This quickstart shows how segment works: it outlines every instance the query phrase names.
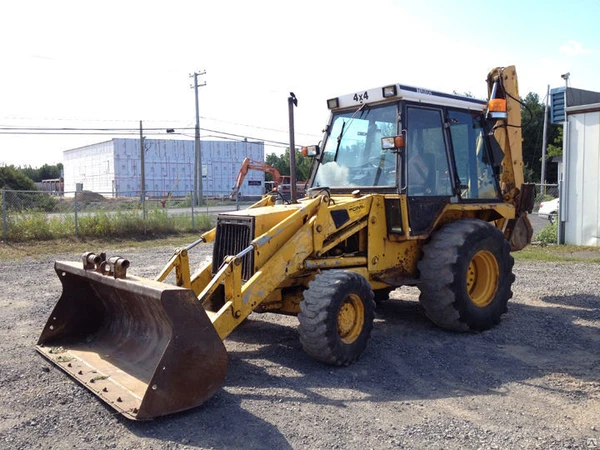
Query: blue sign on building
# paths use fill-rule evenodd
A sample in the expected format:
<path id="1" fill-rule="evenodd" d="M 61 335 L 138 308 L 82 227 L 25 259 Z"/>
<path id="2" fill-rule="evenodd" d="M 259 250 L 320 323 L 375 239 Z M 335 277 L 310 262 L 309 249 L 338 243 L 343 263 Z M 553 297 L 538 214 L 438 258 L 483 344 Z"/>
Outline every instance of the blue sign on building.
<path id="1" fill-rule="evenodd" d="M 555 124 L 564 122 L 566 120 L 565 111 L 566 106 L 565 103 L 565 87 L 561 87 L 559 88 L 555 88 L 550 91 L 551 121 L 551 123 Z"/>

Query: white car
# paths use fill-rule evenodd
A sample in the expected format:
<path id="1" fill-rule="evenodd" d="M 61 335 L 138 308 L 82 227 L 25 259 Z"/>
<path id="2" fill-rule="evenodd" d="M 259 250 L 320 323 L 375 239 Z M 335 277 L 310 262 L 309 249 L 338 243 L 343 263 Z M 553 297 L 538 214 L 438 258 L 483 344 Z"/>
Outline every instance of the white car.
<path id="1" fill-rule="evenodd" d="M 559 206 L 559 200 L 560 199 L 556 198 L 551 200 L 545 201 L 540 203 L 540 206 L 537 214 L 541 217 L 546 218 L 553 224 L 556 220 L 558 214 Z"/>

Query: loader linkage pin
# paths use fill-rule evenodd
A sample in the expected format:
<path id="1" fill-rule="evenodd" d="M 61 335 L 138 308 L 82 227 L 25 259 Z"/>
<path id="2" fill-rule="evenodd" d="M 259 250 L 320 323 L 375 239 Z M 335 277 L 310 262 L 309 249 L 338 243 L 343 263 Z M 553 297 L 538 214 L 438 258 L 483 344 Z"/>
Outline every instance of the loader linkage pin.
<path id="1" fill-rule="evenodd" d="M 93 270 L 101 274 L 114 277 L 116 279 L 122 279 L 126 278 L 126 273 L 130 263 L 127 259 L 122 258 L 118 256 L 114 256 L 107 259 L 106 253 L 100 253 L 99 255 L 91 252 L 85 252 L 82 256 L 84 270 Z"/>

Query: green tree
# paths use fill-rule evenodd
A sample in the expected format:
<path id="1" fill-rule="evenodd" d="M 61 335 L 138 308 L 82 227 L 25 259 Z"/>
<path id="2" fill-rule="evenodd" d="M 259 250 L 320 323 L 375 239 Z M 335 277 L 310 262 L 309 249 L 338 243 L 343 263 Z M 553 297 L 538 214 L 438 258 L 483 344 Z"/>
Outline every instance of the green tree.
<path id="1" fill-rule="evenodd" d="M 272 167 L 276 168 L 280 173 L 282 175 L 290 175 L 290 152 L 289 148 L 286 148 L 284 153 L 279 156 L 274 153 L 269 154 L 265 159 L 265 162 Z M 296 176 L 298 181 L 303 181 L 307 180 L 310 174 L 310 169 L 312 161 L 312 158 L 304 157 L 297 149 L 295 153 L 296 159 Z"/>
<path id="2" fill-rule="evenodd" d="M 563 141 L 563 128 L 559 125 L 557 135 L 553 140 L 551 145 L 550 143 L 547 148 L 547 158 L 550 159 L 554 157 L 562 157 Z"/>
<path id="3" fill-rule="evenodd" d="M 40 182 L 45 179 L 59 179 L 62 175 L 63 166 L 62 163 L 58 163 L 54 165 L 45 164 L 41 167 L 37 168 L 32 168 L 31 166 L 23 167 L 18 167 L 16 170 L 20 171 L 35 182 Z"/>
<path id="4" fill-rule="evenodd" d="M 0 167 L 0 189 L 17 190 L 37 190 L 37 188 L 32 180 L 21 171 L 13 166 Z"/>
<path id="5" fill-rule="evenodd" d="M 9 209 L 16 211 L 28 210 L 31 211 L 46 211 L 44 212 L 54 211 L 57 205 L 57 200 L 50 196 L 42 194 L 41 192 L 14 192 L 17 191 L 38 191 L 34 181 L 25 175 L 22 170 L 11 166 L 0 167 L 0 189 L 6 190 L 6 199 Z"/>
<path id="6" fill-rule="evenodd" d="M 541 178 L 541 161 L 545 105 L 541 102 L 538 94 L 531 92 L 522 100 L 521 108 L 522 120 L 522 134 L 523 142 L 522 147 L 523 155 L 523 159 L 525 167 L 526 181 L 534 182 L 535 181 L 539 182 Z M 559 132 L 560 126 L 548 122 L 548 142 L 553 142 L 556 138 Z M 548 181 L 555 181 L 557 178 L 557 167 L 553 164 L 547 166 L 546 177 Z"/>

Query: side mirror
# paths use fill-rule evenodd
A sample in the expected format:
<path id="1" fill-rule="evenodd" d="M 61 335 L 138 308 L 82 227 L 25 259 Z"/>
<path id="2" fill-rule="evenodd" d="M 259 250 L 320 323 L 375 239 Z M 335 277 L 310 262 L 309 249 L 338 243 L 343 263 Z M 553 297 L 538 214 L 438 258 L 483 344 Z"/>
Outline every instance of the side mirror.
<path id="1" fill-rule="evenodd" d="M 396 135 L 398 136 L 384 137 L 381 139 L 382 145 L 382 150 L 393 150 L 400 149 L 404 148 L 405 143 L 404 142 L 404 135 Z"/>
<path id="2" fill-rule="evenodd" d="M 318 145 L 314 145 L 310 146 L 302 147 L 301 152 L 301 154 L 305 157 L 315 157 L 319 155 L 320 153 L 320 149 Z"/>

